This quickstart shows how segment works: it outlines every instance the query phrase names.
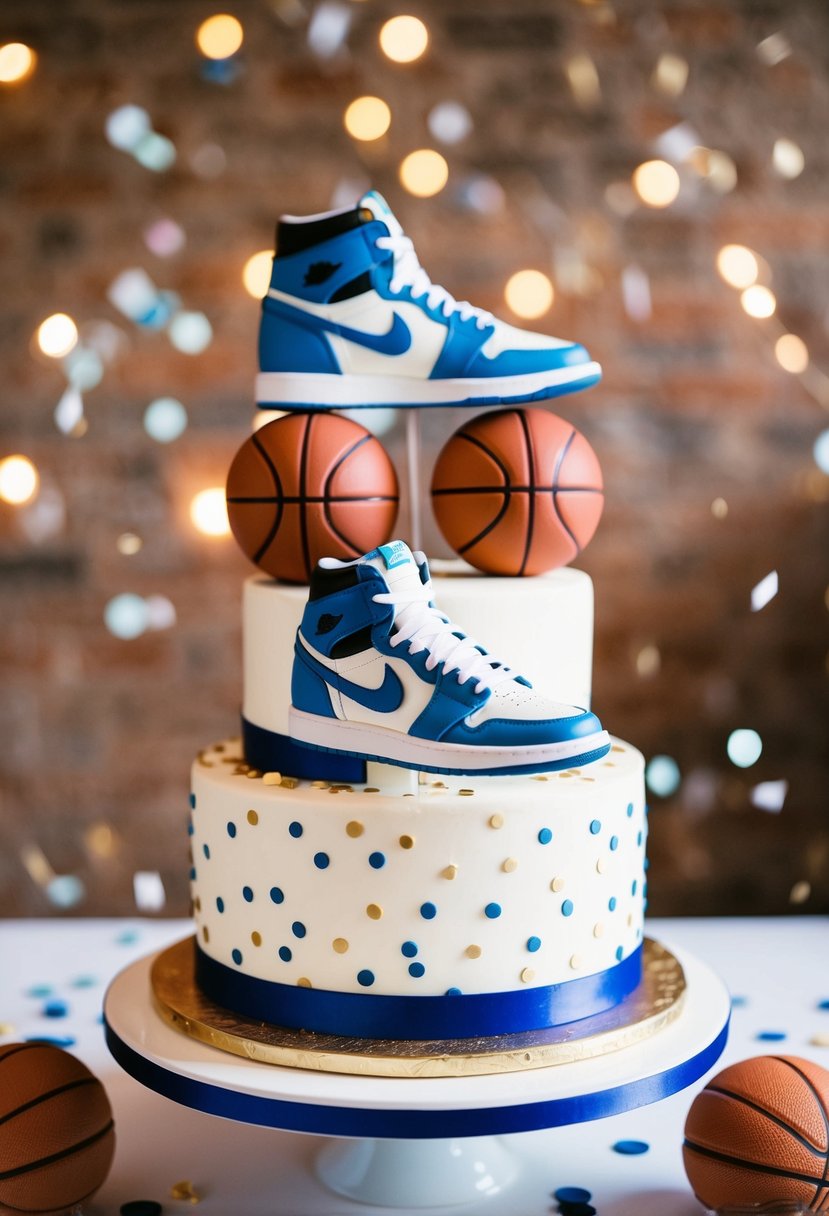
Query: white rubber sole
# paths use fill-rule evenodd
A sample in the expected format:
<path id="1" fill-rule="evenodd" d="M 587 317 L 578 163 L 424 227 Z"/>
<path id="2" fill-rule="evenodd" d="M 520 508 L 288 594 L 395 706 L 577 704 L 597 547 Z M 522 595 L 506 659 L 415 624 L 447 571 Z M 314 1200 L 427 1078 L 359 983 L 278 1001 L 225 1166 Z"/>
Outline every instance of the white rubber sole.
<path id="1" fill-rule="evenodd" d="M 444 772 L 489 774 L 539 771 L 546 768 L 574 766 L 601 758 L 610 748 L 610 737 L 605 730 L 567 742 L 519 747 L 481 747 L 442 743 L 405 735 L 392 729 L 319 716 L 291 707 L 289 714 L 289 727 L 291 740 L 322 750 L 340 752 L 414 768 Z"/>
<path id="2" fill-rule="evenodd" d="M 554 371 L 509 377 L 444 380 L 429 380 L 395 376 L 271 372 L 259 373 L 256 379 L 256 401 L 261 408 L 286 408 L 407 407 L 451 405 L 501 404 L 544 399 L 591 386 L 601 378 L 601 367 L 596 361 L 568 366 Z"/>

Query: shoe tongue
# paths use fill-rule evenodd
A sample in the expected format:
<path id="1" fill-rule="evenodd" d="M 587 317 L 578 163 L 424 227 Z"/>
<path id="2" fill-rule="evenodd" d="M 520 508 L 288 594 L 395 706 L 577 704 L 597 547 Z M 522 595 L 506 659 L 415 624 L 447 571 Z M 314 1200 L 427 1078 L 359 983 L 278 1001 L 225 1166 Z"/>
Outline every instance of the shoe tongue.
<path id="1" fill-rule="evenodd" d="M 389 590 L 393 592 L 421 591 L 423 587 L 418 563 L 414 555 L 405 542 L 397 540 L 378 547 L 365 557 L 364 564 L 371 565 L 380 572 Z"/>
<path id="2" fill-rule="evenodd" d="M 368 209 L 375 218 L 384 223 L 392 236 L 402 236 L 403 230 L 384 198 L 376 190 L 370 190 L 359 200 L 358 207 Z"/>

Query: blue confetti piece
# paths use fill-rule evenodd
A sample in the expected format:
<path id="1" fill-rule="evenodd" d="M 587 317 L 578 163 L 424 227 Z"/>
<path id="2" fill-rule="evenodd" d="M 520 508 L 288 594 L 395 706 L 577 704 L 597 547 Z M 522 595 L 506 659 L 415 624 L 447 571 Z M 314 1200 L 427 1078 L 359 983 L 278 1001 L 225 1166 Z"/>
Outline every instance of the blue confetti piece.
<path id="1" fill-rule="evenodd" d="M 70 1009 L 65 1001 L 59 999 L 55 999 L 48 1002 L 42 1009 L 42 1016 L 55 1019 L 67 1017 Z"/>
<path id="2" fill-rule="evenodd" d="M 76 1038 L 69 1036 L 57 1036 L 34 1035 L 30 1036 L 25 1036 L 24 1041 L 31 1043 L 40 1043 L 55 1046 L 61 1048 L 68 1048 L 76 1044 Z"/>
<path id="3" fill-rule="evenodd" d="M 140 933 L 136 930 L 126 930 L 117 936 L 115 940 L 117 945 L 132 945 L 136 943 L 140 940 Z"/>
<path id="4" fill-rule="evenodd" d="M 822 1011 L 829 1011 L 829 999 L 825 999 L 818 1002 L 817 1008 Z"/>
<path id="5" fill-rule="evenodd" d="M 70 983 L 70 987 L 77 989 L 88 989 L 98 985 L 99 981 L 96 977 L 89 975 L 82 975 L 73 979 Z"/>
<path id="6" fill-rule="evenodd" d="M 53 986 L 46 984 L 33 985 L 25 994 L 32 999 L 40 999 L 50 997 L 53 991 Z"/>
<path id="7" fill-rule="evenodd" d="M 759 1031 L 755 1037 L 758 1041 L 775 1042 L 783 1041 L 788 1037 L 787 1032 L 779 1031 Z"/>
<path id="8" fill-rule="evenodd" d="M 745 1007 L 748 1003 L 748 998 L 742 995 L 734 995 L 731 999 L 732 1008 L 740 1008 Z"/>
<path id="9" fill-rule="evenodd" d="M 554 1193 L 554 1198 L 560 1203 L 576 1204 L 577 1203 L 589 1203 L 592 1197 L 591 1192 L 585 1188 L 569 1186 L 565 1186 L 557 1189 Z"/>
<path id="10" fill-rule="evenodd" d="M 640 1155 L 649 1151 L 649 1143 L 638 1140 L 621 1140 L 616 1142 L 612 1146 L 612 1150 L 617 1153 L 623 1155 Z"/>

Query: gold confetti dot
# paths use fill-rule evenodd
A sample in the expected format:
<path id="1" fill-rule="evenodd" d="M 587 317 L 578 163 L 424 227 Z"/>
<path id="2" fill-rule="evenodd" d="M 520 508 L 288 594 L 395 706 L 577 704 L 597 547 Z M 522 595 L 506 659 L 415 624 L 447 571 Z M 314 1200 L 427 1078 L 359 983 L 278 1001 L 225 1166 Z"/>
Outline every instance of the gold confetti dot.
<path id="1" fill-rule="evenodd" d="M 5 1022 L 0 1022 L 0 1036 L 8 1036 L 16 1034 L 16 1028 L 13 1023 Z"/>
<path id="2" fill-rule="evenodd" d="M 822 1047 L 829 1047 L 829 1033 L 821 1032 L 812 1036 L 809 1041 L 811 1045 Z"/>
<path id="3" fill-rule="evenodd" d="M 533 780 L 545 782 L 549 779 L 547 774 L 538 774 L 533 776 Z"/>
<path id="4" fill-rule="evenodd" d="M 256 947 L 260 947 L 262 944 L 262 939 L 261 934 L 257 931 L 253 931 L 251 934 L 251 938 L 252 944 Z"/>
<path id="5" fill-rule="evenodd" d="M 256 769 L 249 769 L 245 774 L 248 779 L 257 779 L 262 778 L 263 775 L 261 771 Z"/>
<path id="6" fill-rule="evenodd" d="M 225 745 L 223 743 L 219 743 L 214 746 L 213 750 L 218 753 L 222 753 L 225 749 Z"/>
<path id="7" fill-rule="evenodd" d="M 594 925 L 593 932 L 593 936 L 598 939 L 602 937 L 604 933 L 604 926 L 602 922 L 598 922 Z"/>
<path id="8" fill-rule="evenodd" d="M 446 784 L 440 780 L 435 780 L 431 783 L 434 788 L 444 789 L 448 788 Z"/>
<path id="9" fill-rule="evenodd" d="M 571 969 L 576 970 L 580 969 L 582 965 L 581 957 L 577 954 L 573 954 L 569 960 L 569 964 Z"/>
<path id="10" fill-rule="evenodd" d="M 592 777 L 587 777 L 581 776 L 580 779 L 583 783 L 594 783 L 596 778 Z"/>
<path id="11" fill-rule="evenodd" d="M 304 977 L 300 977 L 297 981 L 297 986 L 299 987 L 311 989 L 312 987 L 312 983 L 308 978 Z"/>
<path id="12" fill-rule="evenodd" d="M 228 765 L 238 765 L 242 762 L 242 758 L 238 756 L 231 756 L 222 758 L 222 763 Z"/>
<path id="13" fill-rule="evenodd" d="M 628 914 L 627 920 L 627 924 L 630 928 L 631 927 L 633 923 L 633 914 L 632 912 Z"/>
<path id="14" fill-rule="evenodd" d="M 245 765 L 237 765 L 233 770 L 233 775 L 245 775 L 249 770 L 249 766 Z"/>
<path id="15" fill-rule="evenodd" d="M 449 864 L 441 872 L 441 877 L 448 880 L 454 880 L 458 872 L 458 866 L 455 864 Z"/>
<path id="16" fill-rule="evenodd" d="M 343 938 L 335 938 L 332 943 L 332 947 L 335 952 L 339 954 L 343 954 L 347 952 L 349 948 L 349 944 L 347 940 Z"/>
<path id="17" fill-rule="evenodd" d="M 533 968 L 526 967 L 521 971 L 520 976 L 521 981 L 525 983 L 529 983 L 533 981 L 535 977 L 535 972 Z"/>
<path id="18" fill-rule="evenodd" d="M 282 784 L 282 775 L 278 772 L 272 771 L 270 772 L 264 772 L 262 779 L 264 785 L 275 785 L 277 786 Z"/>
<path id="19" fill-rule="evenodd" d="M 329 787 L 327 792 L 331 795 L 339 795 L 341 791 L 339 787 Z"/>
<path id="20" fill-rule="evenodd" d="M 493 829 L 497 830 L 503 827 L 504 821 L 504 817 L 500 813 L 496 813 L 489 817 L 489 826 Z"/>
<path id="21" fill-rule="evenodd" d="M 195 911 L 200 912 L 201 910 L 201 901 L 200 896 L 195 897 L 194 905 Z"/>
<path id="22" fill-rule="evenodd" d="M 616 744 L 611 747 L 611 752 L 617 753 L 621 753 L 625 750 L 623 746 Z"/>
<path id="23" fill-rule="evenodd" d="M 468 789 L 464 788 L 465 789 L 459 789 L 458 792 L 459 796 L 472 796 L 476 792 L 472 789 Z"/>
<path id="24" fill-rule="evenodd" d="M 351 821 L 346 824 L 346 834 L 351 838 L 357 838 L 363 835 L 364 829 L 364 825 L 358 821 Z"/>
<path id="25" fill-rule="evenodd" d="M 363 793 L 379 793 L 380 791 L 378 787 L 365 787 Z"/>
<path id="26" fill-rule="evenodd" d="M 255 826 L 259 823 L 259 817 L 256 810 L 250 809 L 247 813 L 247 820 L 250 825 Z"/>
<path id="27" fill-rule="evenodd" d="M 552 891 L 557 893 L 563 890 L 565 886 L 565 880 L 561 877 L 554 877 L 550 884 L 550 888 Z"/>
<path id="28" fill-rule="evenodd" d="M 569 772 L 563 772 L 559 774 L 559 779 L 567 779 L 572 778 L 573 774 Z"/>
<path id="29" fill-rule="evenodd" d="M 506 873 L 512 873 L 518 868 L 518 862 L 514 857 L 509 857 L 504 860 L 501 868 Z"/>
<path id="30" fill-rule="evenodd" d="M 311 782 L 311 787 L 314 788 L 321 789 L 328 788 L 329 784 L 327 780 L 318 779 Z"/>
<path id="31" fill-rule="evenodd" d="M 615 768 L 616 766 L 615 762 L 607 761 L 603 762 L 603 767 L 606 767 Z"/>
<path id="32" fill-rule="evenodd" d="M 169 1192 L 172 1199 L 196 1204 L 200 1202 L 200 1196 L 195 1190 L 191 1181 L 186 1180 L 173 1184 Z"/>
<path id="33" fill-rule="evenodd" d="M 366 907 L 366 913 L 369 918 L 375 920 L 381 919 L 383 915 L 383 911 L 380 906 L 372 903 Z"/>
<path id="34" fill-rule="evenodd" d="M 413 837 L 409 835 L 402 835 L 399 839 L 400 847 L 407 850 L 413 848 L 415 841 Z"/>
<path id="35" fill-rule="evenodd" d="M 468 958 L 475 959 L 481 957 L 482 949 L 479 945 L 473 944 L 467 947 L 465 952 Z"/>
<path id="36" fill-rule="evenodd" d="M 287 789 L 295 789 L 299 784 L 299 779 L 295 777 L 282 777 L 280 784 Z"/>
<path id="37" fill-rule="evenodd" d="M 606 870 L 607 866 L 607 862 L 605 858 L 599 857 L 596 863 L 596 870 L 599 874 L 603 874 Z"/>
<path id="38" fill-rule="evenodd" d="M 202 927 L 202 933 L 204 942 L 207 943 L 209 942 L 209 930 L 206 925 Z"/>

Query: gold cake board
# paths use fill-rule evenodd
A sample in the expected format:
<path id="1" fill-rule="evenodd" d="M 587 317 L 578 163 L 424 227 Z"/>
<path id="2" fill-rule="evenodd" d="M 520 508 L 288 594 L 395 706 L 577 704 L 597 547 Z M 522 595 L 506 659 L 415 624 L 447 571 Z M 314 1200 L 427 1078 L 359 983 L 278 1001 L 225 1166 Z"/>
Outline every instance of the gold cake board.
<path id="1" fill-rule="evenodd" d="M 415 1078 L 486 1075 L 542 1068 L 581 1061 L 627 1048 L 656 1034 L 680 1015 L 686 990 L 684 971 L 676 957 L 664 946 L 648 937 L 643 940 L 643 978 L 635 992 L 612 1010 L 563 1026 L 495 1037 L 430 1041 L 361 1039 L 286 1028 L 246 1018 L 209 1001 L 195 982 L 195 938 L 190 937 L 164 950 L 152 963 L 151 982 L 156 1007 L 163 1020 L 180 1032 L 227 1053 L 273 1065 L 355 1075 Z"/>

